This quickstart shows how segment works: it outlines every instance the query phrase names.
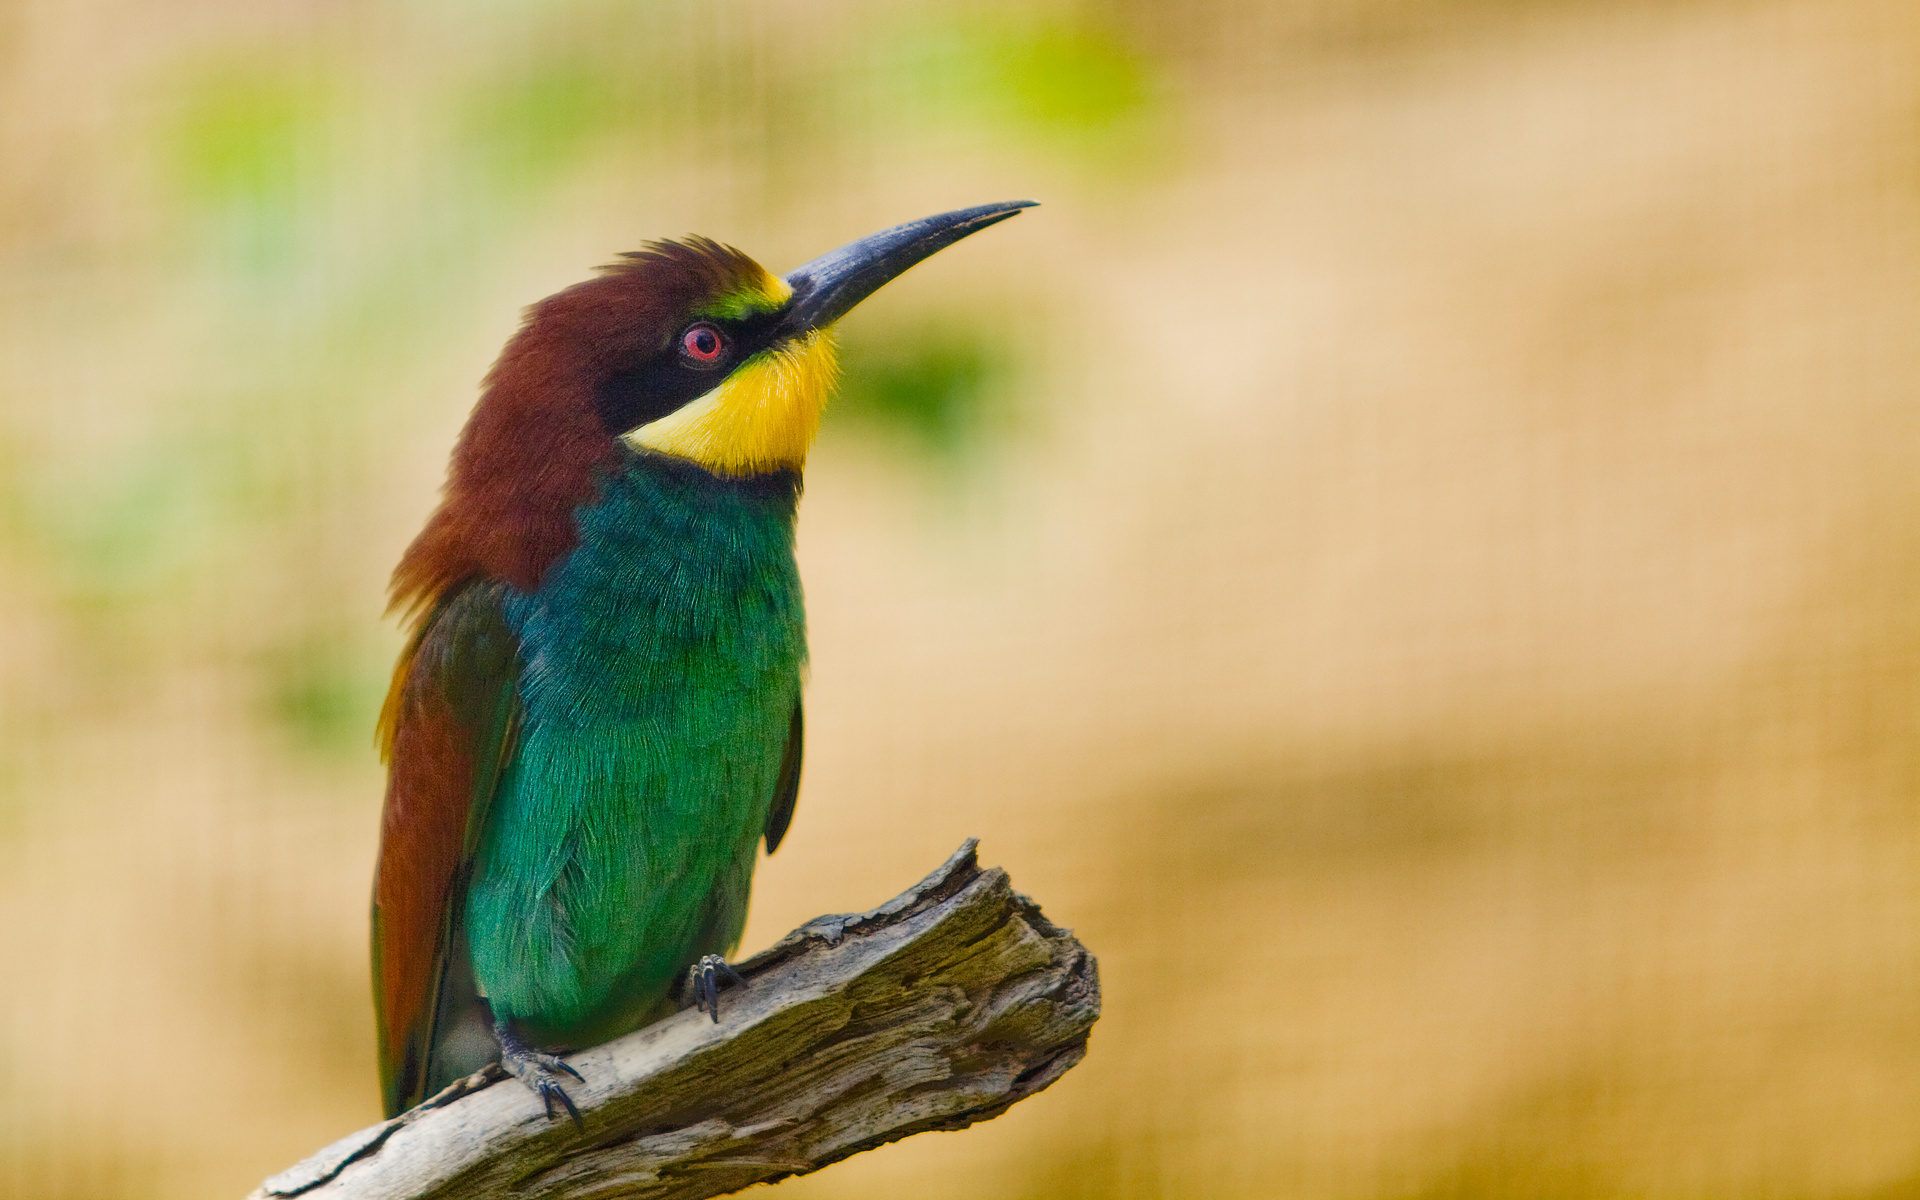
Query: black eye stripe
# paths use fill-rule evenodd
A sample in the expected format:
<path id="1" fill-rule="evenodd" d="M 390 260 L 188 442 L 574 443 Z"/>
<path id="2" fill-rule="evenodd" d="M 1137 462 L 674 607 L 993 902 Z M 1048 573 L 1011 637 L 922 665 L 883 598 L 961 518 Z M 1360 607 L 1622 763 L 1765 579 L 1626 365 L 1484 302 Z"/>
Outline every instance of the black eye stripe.
<path id="1" fill-rule="evenodd" d="M 663 348 L 650 359 L 608 374 L 596 385 L 596 409 L 607 432 L 615 437 L 665 416 L 719 385 L 738 365 L 772 343 L 782 312 L 773 312 L 743 318 L 692 318 L 676 326 Z M 683 343 L 690 330 L 706 325 L 717 331 L 723 342 L 719 356 L 707 364 L 694 361 Z"/>

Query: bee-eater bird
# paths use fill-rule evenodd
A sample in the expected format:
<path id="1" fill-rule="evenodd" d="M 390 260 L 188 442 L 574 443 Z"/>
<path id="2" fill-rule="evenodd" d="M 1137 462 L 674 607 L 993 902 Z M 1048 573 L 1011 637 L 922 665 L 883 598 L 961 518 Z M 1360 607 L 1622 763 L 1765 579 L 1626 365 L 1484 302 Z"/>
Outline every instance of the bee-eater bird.
<path id="1" fill-rule="evenodd" d="M 699 237 L 654 243 L 532 307 L 492 369 L 453 454 L 442 501 L 393 573 L 392 600 L 412 624 L 379 725 L 389 771 L 372 908 L 372 950 L 381 1080 L 389 1117 L 495 1060 L 538 1094 L 550 1114 L 577 1114 L 560 1077 L 577 1075 L 557 1054 L 600 1043 L 672 1011 L 681 980 L 718 1021 L 717 984 L 744 925 L 758 841 L 775 851 L 792 820 L 802 758 L 801 684 L 807 649 L 793 542 L 802 466 L 837 375 L 832 324 L 886 282 L 933 253 L 1030 205 L 1024 201 L 968 208 L 901 225 L 844 246 L 779 278 L 736 250 Z"/>

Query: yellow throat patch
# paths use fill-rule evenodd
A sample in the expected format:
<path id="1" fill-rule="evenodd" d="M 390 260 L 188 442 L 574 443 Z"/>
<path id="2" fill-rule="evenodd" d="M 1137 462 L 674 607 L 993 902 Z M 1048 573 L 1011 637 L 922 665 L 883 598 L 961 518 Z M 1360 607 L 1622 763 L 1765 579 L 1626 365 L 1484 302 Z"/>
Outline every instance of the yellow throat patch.
<path id="1" fill-rule="evenodd" d="M 839 374 L 836 346 L 832 330 L 816 330 L 753 355 L 728 375 L 718 386 L 666 416 L 624 434 L 630 445 L 686 458 L 720 475 L 745 476 L 802 467 Z"/>

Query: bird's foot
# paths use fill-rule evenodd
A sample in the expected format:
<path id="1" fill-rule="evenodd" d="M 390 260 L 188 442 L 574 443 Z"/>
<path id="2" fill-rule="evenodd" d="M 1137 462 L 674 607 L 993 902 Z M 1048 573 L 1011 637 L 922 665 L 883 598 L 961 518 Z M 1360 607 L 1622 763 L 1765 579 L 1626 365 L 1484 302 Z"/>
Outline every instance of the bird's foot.
<path id="1" fill-rule="evenodd" d="M 748 986 L 746 981 L 721 955 L 707 954 L 696 962 L 689 970 L 689 989 L 693 994 L 696 1011 L 709 1012 L 714 1022 L 718 1024 L 718 990 L 722 978 L 744 989 Z"/>
<path id="2" fill-rule="evenodd" d="M 534 1048 L 525 1043 L 505 1021 L 495 1021 L 494 1033 L 500 1047 L 502 1068 L 524 1084 L 539 1097 L 550 1120 L 557 1119 L 562 1112 L 571 1119 L 577 1130 L 584 1133 L 584 1125 L 577 1107 L 561 1085 L 561 1074 L 583 1083 L 583 1077 L 560 1057 Z"/>

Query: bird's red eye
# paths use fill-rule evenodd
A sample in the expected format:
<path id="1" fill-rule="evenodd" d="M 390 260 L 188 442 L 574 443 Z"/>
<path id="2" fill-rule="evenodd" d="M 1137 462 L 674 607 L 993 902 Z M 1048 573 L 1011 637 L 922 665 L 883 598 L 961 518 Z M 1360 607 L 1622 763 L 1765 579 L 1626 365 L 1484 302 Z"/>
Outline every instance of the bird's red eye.
<path id="1" fill-rule="evenodd" d="M 701 323 L 690 327 L 682 334 L 680 345 L 682 355 L 694 365 L 703 366 L 715 364 L 722 356 L 725 350 L 725 339 L 719 330 L 710 324 Z"/>

